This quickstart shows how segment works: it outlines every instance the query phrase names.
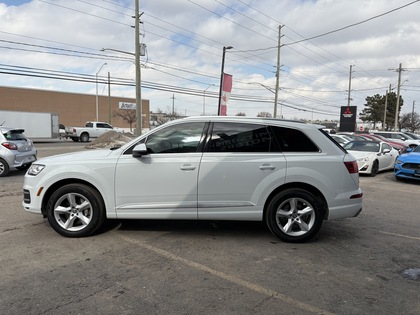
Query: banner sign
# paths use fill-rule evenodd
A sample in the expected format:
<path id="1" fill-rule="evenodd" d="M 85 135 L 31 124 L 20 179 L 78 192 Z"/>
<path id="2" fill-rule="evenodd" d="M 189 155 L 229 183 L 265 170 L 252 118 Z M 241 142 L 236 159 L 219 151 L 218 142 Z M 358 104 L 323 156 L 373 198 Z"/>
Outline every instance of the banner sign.
<path id="1" fill-rule="evenodd" d="M 227 114 L 227 103 L 231 94 L 232 86 L 232 80 L 233 76 L 229 74 L 224 73 L 223 76 L 222 94 L 221 97 L 221 104 L 220 115 L 222 116 L 226 116 Z"/>
<path id="2" fill-rule="evenodd" d="M 119 109 L 127 109 L 136 110 L 136 103 L 120 102 L 119 103 Z"/>
<path id="3" fill-rule="evenodd" d="M 354 132 L 356 128 L 356 126 L 357 106 L 342 106 L 341 108 L 340 123 L 340 129 L 338 129 L 342 132 Z"/>

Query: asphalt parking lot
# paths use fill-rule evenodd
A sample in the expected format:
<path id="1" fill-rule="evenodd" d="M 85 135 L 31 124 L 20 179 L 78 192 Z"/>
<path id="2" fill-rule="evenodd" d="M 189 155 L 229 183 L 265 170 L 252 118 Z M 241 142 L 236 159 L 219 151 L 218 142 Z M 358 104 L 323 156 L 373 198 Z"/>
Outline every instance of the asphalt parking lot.
<path id="1" fill-rule="evenodd" d="M 362 176 L 360 180 L 364 195 L 364 209 L 358 218 L 325 222 L 316 240 L 303 244 L 284 243 L 275 238 L 262 223 L 235 222 L 147 221 L 111 221 L 97 236 L 80 239 L 66 239 L 55 233 L 41 216 L 26 213 L 21 206 L 24 171 L 16 171 L 4 178 L 0 178 L 0 310 L 4 314 L 420 314 L 420 182 L 396 182 L 392 172 L 379 173 L 375 178 Z M 37 143 L 39 157 L 85 149 L 83 144 L 64 141 L 57 143 Z"/>

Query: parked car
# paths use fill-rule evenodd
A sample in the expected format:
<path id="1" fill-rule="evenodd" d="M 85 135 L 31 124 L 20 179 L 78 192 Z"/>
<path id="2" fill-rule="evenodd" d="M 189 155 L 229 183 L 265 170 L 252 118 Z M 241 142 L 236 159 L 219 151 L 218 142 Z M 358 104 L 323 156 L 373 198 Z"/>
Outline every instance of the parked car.
<path id="1" fill-rule="evenodd" d="M 416 140 L 420 140 L 420 135 L 415 133 L 409 132 L 402 132 L 405 134 Z"/>
<path id="2" fill-rule="evenodd" d="M 387 143 L 380 141 L 352 141 L 344 145 L 344 149 L 345 149 L 357 159 L 358 169 L 359 167 L 359 173 L 369 174 L 371 176 L 376 176 L 379 171 L 381 171 L 393 169 L 395 161 L 399 153 Z"/>
<path id="3" fill-rule="evenodd" d="M 380 135 L 392 141 L 403 143 L 407 145 L 412 148 L 413 148 L 420 144 L 420 140 L 414 139 L 408 135 L 401 132 L 382 131 L 378 131 L 374 130 L 376 131 L 371 131 L 371 133 Z"/>
<path id="4" fill-rule="evenodd" d="M 24 130 L 0 126 L 0 177 L 7 176 L 10 170 L 14 168 L 22 170 L 27 169 L 36 159 L 37 152 L 32 141 L 24 136 Z"/>
<path id="5" fill-rule="evenodd" d="M 65 131 L 65 126 L 63 124 L 59 124 L 59 138 L 61 139 L 65 139 L 67 138 L 66 129 Z"/>
<path id="6" fill-rule="evenodd" d="M 406 179 L 411 179 L 420 180 L 420 146 L 417 146 L 413 151 L 399 156 L 396 161 L 394 167 L 394 175 L 397 180 Z"/>
<path id="7" fill-rule="evenodd" d="M 302 242 L 313 238 L 320 229 L 324 219 L 336 219 L 357 216 L 362 209 L 362 191 L 359 186 L 359 177 L 356 160 L 326 134 L 319 126 L 297 122 L 259 118 L 227 117 L 192 117 L 169 122 L 154 129 L 119 148 L 111 150 L 96 150 L 44 158 L 34 163 L 25 176 L 23 208 L 28 211 L 46 216 L 52 228 L 61 235 L 68 237 L 84 237 L 92 234 L 101 226 L 105 219 L 164 219 L 265 221 L 272 233 L 284 241 L 293 242 Z"/>
<path id="8" fill-rule="evenodd" d="M 392 141 L 378 134 L 368 133 L 370 134 L 362 133 L 364 134 L 359 134 L 366 138 L 369 138 L 370 140 L 381 141 L 388 143 L 390 145 L 400 153 L 398 154 L 403 154 L 408 152 L 408 150 L 410 147 L 406 144 L 405 143 Z"/>
<path id="9" fill-rule="evenodd" d="M 70 126 L 65 128 L 66 132 L 66 137 L 71 139 L 75 142 L 81 141 L 82 142 L 87 142 L 91 139 L 94 139 L 111 130 L 113 130 L 123 134 L 124 130 L 123 129 L 114 127 L 107 123 L 103 122 L 86 122 L 85 127 L 74 127 Z"/>
<path id="10" fill-rule="evenodd" d="M 342 146 L 346 143 L 352 140 L 352 139 L 348 137 L 345 135 L 334 134 L 330 134 L 330 138 L 331 137 L 338 143 Z"/>

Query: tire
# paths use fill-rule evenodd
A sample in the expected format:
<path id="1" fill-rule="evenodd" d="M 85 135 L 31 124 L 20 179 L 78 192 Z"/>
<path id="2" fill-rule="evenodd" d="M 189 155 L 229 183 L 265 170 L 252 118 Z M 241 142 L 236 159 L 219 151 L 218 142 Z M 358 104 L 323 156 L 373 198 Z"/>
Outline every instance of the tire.
<path id="1" fill-rule="evenodd" d="M 292 188 L 279 193 L 269 202 L 265 217 L 267 226 L 273 234 L 283 241 L 294 243 L 298 243 L 308 241 L 317 235 L 323 223 L 324 211 L 323 203 L 311 193 L 305 190 L 297 188 Z"/>
<path id="2" fill-rule="evenodd" d="M 86 133 L 82 133 L 80 136 L 80 141 L 83 142 L 88 142 L 89 140 L 89 134 L 85 132 Z"/>
<path id="3" fill-rule="evenodd" d="M 379 163 L 376 159 L 373 163 L 370 175 L 371 177 L 375 177 L 377 174 L 379 170 Z"/>
<path id="4" fill-rule="evenodd" d="M 78 142 L 79 140 L 79 138 L 75 137 L 70 138 L 75 142 Z"/>
<path id="5" fill-rule="evenodd" d="M 93 234 L 103 223 L 105 219 L 105 209 L 103 201 L 99 193 L 94 189 L 88 186 L 81 184 L 70 184 L 57 189 L 51 196 L 47 204 L 47 218 L 52 228 L 61 235 L 67 237 L 85 237 Z"/>
<path id="6" fill-rule="evenodd" d="M 8 175 L 10 169 L 8 164 L 5 160 L 0 158 L 0 177 L 3 177 Z"/>

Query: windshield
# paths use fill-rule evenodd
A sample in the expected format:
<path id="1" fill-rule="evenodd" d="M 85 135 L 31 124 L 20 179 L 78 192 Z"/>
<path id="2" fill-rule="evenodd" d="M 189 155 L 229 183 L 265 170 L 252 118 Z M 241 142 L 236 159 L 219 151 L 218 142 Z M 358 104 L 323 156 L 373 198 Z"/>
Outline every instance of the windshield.
<path id="1" fill-rule="evenodd" d="M 346 150 L 354 151 L 373 152 L 379 152 L 380 148 L 380 144 L 377 142 L 371 141 L 367 141 L 361 142 L 363 141 L 353 141 L 343 145 Z"/>

